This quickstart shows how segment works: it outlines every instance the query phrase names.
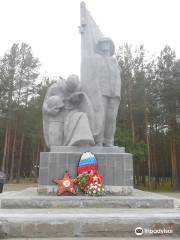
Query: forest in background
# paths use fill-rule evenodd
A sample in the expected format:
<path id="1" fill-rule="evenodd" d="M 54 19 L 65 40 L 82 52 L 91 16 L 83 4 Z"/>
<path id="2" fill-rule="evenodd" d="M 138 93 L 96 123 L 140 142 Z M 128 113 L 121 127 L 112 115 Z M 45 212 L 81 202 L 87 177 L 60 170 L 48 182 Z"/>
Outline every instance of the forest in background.
<path id="1" fill-rule="evenodd" d="M 152 56 L 144 49 L 143 45 L 137 47 L 126 44 L 120 47 L 116 55 L 118 63 L 121 69 L 121 101 L 117 119 L 117 129 L 115 137 L 115 144 L 119 146 L 125 146 L 127 152 L 132 152 L 134 161 L 134 180 L 135 186 L 144 187 L 151 189 L 156 189 L 163 183 L 167 183 L 171 189 L 175 190 L 180 189 L 180 60 L 176 59 L 175 51 L 169 46 L 165 46 L 157 56 Z M 40 67 L 40 62 L 38 58 L 34 57 L 30 46 L 25 43 L 19 44 L 15 43 L 0 59 L 0 168 L 7 174 L 9 179 L 19 181 L 21 177 L 32 177 L 36 179 L 38 176 L 38 172 L 40 152 L 48 150 L 45 145 L 43 138 L 42 123 L 42 104 L 48 86 L 54 81 L 47 76 L 39 77 Z"/>

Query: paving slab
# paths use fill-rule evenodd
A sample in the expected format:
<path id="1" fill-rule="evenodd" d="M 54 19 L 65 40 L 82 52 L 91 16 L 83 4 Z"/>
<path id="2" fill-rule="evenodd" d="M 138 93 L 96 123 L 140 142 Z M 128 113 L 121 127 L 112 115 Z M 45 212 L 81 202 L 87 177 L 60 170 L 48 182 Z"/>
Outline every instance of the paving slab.
<path id="1" fill-rule="evenodd" d="M 77 237 L 70 238 L 66 238 L 62 237 L 64 238 L 6 238 L 6 240 L 31 240 L 29 239 L 36 240 L 48 240 L 46 239 L 55 240 L 61 239 L 66 240 L 80 240 L 78 239 L 83 240 L 108 240 L 106 239 L 115 240 L 119 240 L 117 239 L 124 240 L 130 240 L 128 239 L 132 240 L 136 239 L 137 240 L 137 237 L 133 238 L 134 237 L 129 238 L 125 238 L 117 237 L 119 238 L 115 237 L 117 238 L 111 237 L 112 238 L 96 237 L 91 238 L 87 237 L 89 238 L 84 237 L 78 238 L 80 237 L 76 238 Z M 166 237 L 162 236 L 164 237 L 147 237 L 146 240 L 154 240 L 158 239 L 169 240 L 173 240 L 176 238 L 172 237 Z"/>
<path id="2" fill-rule="evenodd" d="M 36 208 L 174 208 L 174 199 L 170 197 L 149 193 L 138 190 L 133 190 L 133 195 L 127 196 L 105 196 L 101 197 L 79 196 L 48 196 L 38 195 L 37 188 L 29 188 L 18 192 L 6 193 L 2 194 L 0 198 L 0 207 L 3 208 Z"/>
<path id="3" fill-rule="evenodd" d="M 163 239 L 180 238 L 180 200 L 162 195 L 149 192 L 145 192 L 138 190 L 133 191 L 133 196 L 113 196 L 113 200 L 116 200 L 120 198 L 124 201 L 128 199 L 134 199 L 136 203 L 138 197 L 145 200 L 150 199 L 157 199 L 162 201 L 168 199 L 175 203 L 174 208 L 162 208 L 162 206 L 158 208 L 128 208 L 117 206 L 108 207 L 102 204 L 99 208 L 92 205 L 97 201 L 103 203 L 105 198 L 106 203 L 112 200 L 111 196 L 103 197 L 103 200 L 100 198 L 81 196 L 76 197 L 64 196 L 60 197 L 52 196 L 38 196 L 36 188 L 29 188 L 22 191 L 14 192 L 8 192 L 1 194 L 0 199 L 2 206 L 6 200 L 14 202 L 13 199 L 17 201 L 35 199 L 39 202 L 43 202 L 42 199 L 48 199 L 52 201 L 57 198 L 57 202 L 68 202 L 71 198 L 71 202 L 76 202 L 75 199 L 83 201 L 88 200 L 92 204 L 91 207 L 67 207 L 49 208 L 47 205 L 46 208 L 11 208 L 13 209 L 3 208 L 0 209 L 0 238 L 21 238 L 28 239 L 41 238 L 51 239 L 55 238 L 68 239 L 98 239 L 102 238 L 109 239 L 122 239 L 122 237 L 126 237 L 126 239 L 138 237 L 135 233 L 135 229 L 140 227 L 142 229 L 143 233 L 142 237 L 148 239 L 154 238 Z"/>
<path id="4" fill-rule="evenodd" d="M 135 229 L 138 227 L 154 230 L 163 229 L 171 230 L 170 236 L 180 237 L 180 210 L 174 209 L 112 209 L 102 208 L 100 209 L 10 209 L 0 209 L 0 225 L 1 227 L 0 232 L 1 236 L 8 237 L 127 237 L 135 237 Z M 150 237 L 151 234 L 146 233 L 145 237 Z M 164 232 L 163 236 L 169 235 Z"/>
<path id="5" fill-rule="evenodd" d="M 61 239 L 66 240 L 80 240 L 78 239 L 83 240 L 108 240 L 106 239 L 115 240 L 119 240 L 117 239 L 124 240 L 130 240 L 128 239 L 132 240 L 136 239 L 137 240 L 137 237 L 125 238 L 118 237 L 114 238 L 114 237 L 109 238 L 99 237 L 87 237 L 89 238 L 84 237 L 78 238 L 75 237 L 71 238 L 6 238 L 6 240 L 31 240 L 29 239 L 38 240 L 48 240 L 46 239 L 56 240 L 60 239 L 61 240 Z M 155 239 L 172 240 L 176 238 L 172 237 L 164 237 L 160 236 L 162 237 L 157 237 L 153 236 L 155 237 L 147 237 L 146 240 L 157 240 Z"/>

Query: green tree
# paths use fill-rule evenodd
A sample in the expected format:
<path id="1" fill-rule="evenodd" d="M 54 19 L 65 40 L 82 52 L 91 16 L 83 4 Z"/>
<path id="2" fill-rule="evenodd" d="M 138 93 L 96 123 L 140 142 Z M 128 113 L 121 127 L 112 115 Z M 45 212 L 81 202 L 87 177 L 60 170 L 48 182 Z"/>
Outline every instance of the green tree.
<path id="1" fill-rule="evenodd" d="M 177 127 L 178 129 L 177 122 L 178 102 L 179 94 L 177 90 L 178 86 L 177 77 L 175 77 L 177 70 L 177 65 L 175 56 L 175 52 L 169 46 L 165 46 L 165 47 L 161 52 L 158 58 L 157 69 L 157 76 L 159 96 L 159 107 L 163 115 L 164 121 L 164 128 L 168 128 L 167 129 L 169 136 L 170 153 L 172 173 L 172 182 L 174 189 L 180 188 L 180 183 L 178 180 L 178 174 L 177 149 Z"/>
<path id="2" fill-rule="evenodd" d="M 7 170 L 9 165 L 11 165 L 10 169 L 10 178 L 13 178 L 14 172 L 15 157 L 21 159 L 22 155 L 21 151 L 23 150 L 24 128 L 23 130 L 24 122 L 23 124 L 24 118 L 19 119 L 22 108 L 27 108 L 28 103 L 31 98 L 35 92 L 35 81 L 38 76 L 38 71 L 40 64 L 38 59 L 33 56 L 31 48 L 29 45 L 24 43 L 20 44 L 15 43 L 7 53 L 6 52 L 0 62 L 0 85 L 2 90 L 0 95 L 3 100 L 3 111 L 6 116 L 6 122 L 4 144 L 3 158 L 2 163 L 2 169 Z M 17 156 L 16 149 L 19 149 L 17 145 L 19 143 L 17 139 L 19 133 L 21 136 L 20 147 L 20 156 Z"/>

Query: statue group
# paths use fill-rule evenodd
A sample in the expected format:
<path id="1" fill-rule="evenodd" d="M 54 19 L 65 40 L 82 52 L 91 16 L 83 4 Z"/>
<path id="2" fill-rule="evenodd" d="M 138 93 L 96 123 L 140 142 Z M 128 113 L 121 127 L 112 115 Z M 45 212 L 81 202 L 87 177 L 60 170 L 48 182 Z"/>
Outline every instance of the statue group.
<path id="1" fill-rule="evenodd" d="M 43 105 L 43 123 L 44 135 L 47 146 L 85 146 L 90 145 L 110 147 L 114 145 L 114 137 L 116 126 L 116 120 L 120 99 L 121 83 L 119 66 L 114 55 L 115 49 L 113 41 L 109 38 L 105 38 L 99 29 L 95 22 L 86 8 L 85 4 L 81 2 L 81 23 L 80 27 L 81 41 L 81 82 L 77 75 L 71 75 L 66 79 L 60 79 L 55 83 L 50 86 L 46 94 Z"/>

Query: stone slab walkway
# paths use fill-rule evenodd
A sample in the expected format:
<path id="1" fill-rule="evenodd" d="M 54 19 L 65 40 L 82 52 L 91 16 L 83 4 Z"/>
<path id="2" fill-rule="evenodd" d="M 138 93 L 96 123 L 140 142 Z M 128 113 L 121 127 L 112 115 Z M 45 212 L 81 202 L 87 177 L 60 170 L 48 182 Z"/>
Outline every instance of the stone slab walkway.
<path id="1" fill-rule="evenodd" d="M 136 240 L 141 238 L 134 237 L 136 238 L 130 237 L 132 238 L 122 238 L 120 237 L 116 238 L 110 237 L 112 238 L 106 238 L 102 237 L 96 238 L 98 237 L 92 238 L 83 238 L 85 237 L 79 238 L 80 237 L 76 238 L 77 237 L 73 238 L 9 238 L 5 240 L 48 240 L 46 239 L 53 240 Z M 149 240 L 159 240 L 157 239 L 164 240 L 172 240 L 176 239 L 174 237 L 148 237 L 144 239 Z M 141 239 L 143 239 L 142 236 Z M 180 238 L 176 238 L 177 239 L 178 239 Z"/>
<path id="2" fill-rule="evenodd" d="M 55 240 L 59 239 L 68 240 L 74 240 L 78 239 L 83 240 L 98 239 L 102 240 L 111 239 L 137 239 L 134 232 L 136 227 L 141 227 L 144 229 L 155 229 L 159 228 L 161 229 L 165 228 L 174 230 L 172 235 L 163 234 L 162 236 L 157 234 L 153 235 L 149 234 L 145 234 L 142 238 L 149 239 L 180 239 L 180 201 L 178 193 L 169 194 L 158 194 L 136 190 L 134 196 L 136 197 L 140 195 L 145 198 L 155 198 L 163 199 L 167 197 L 173 199 L 175 204 L 175 208 L 164 209 L 160 208 L 152 209 L 119 208 L 71 208 L 61 209 L 57 208 L 29 209 L 0 209 L 0 238 L 5 237 L 12 237 L 11 240 L 15 239 L 18 240 L 38 239 L 42 240 L 48 239 Z M 22 191 L 17 192 L 16 188 L 10 188 L 13 186 L 8 186 L 10 190 L 0 194 L 0 198 L 13 198 L 26 196 L 28 198 L 34 196 L 38 197 L 34 190 L 34 184 L 27 192 L 26 185 L 20 187 Z M 177 198 L 173 198 L 174 195 Z"/>

